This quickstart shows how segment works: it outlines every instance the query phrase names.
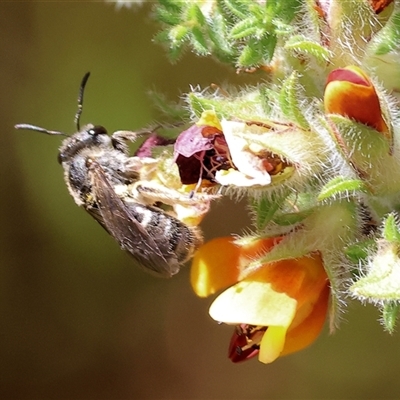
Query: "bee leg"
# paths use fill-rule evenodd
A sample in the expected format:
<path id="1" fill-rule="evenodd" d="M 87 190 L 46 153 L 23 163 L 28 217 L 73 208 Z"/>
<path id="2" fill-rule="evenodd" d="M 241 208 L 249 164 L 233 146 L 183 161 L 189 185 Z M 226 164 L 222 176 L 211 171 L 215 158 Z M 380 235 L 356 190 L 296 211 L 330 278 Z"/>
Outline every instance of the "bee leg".
<path id="1" fill-rule="evenodd" d="M 114 132 L 111 137 L 113 147 L 118 150 L 128 155 L 129 152 L 127 142 L 134 142 L 141 137 L 152 133 L 152 131 L 147 129 L 148 130 L 136 131 L 138 132 L 122 130 Z"/>
<path id="2" fill-rule="evenodd" d="M 136 191 L 145 204 L 153 204 L 159 202 L 172 206 L 178 204 L 184 206 L 192 206 L 197 204 L 202 201 L 209 201 L 220 197 L 221 196 L 207 193 L 183 193 L 176 190 L 167 188 L 161 184 L 139 181 L 135 186 Z"/>
<path id="3" fill-rule="evenodd" d="M 164 186 L 146 182 L 140 181 L 135 185 L 136 196 L 142 204 L 155 205 L 161 203 L 167 206 L 167 209 L 164 208 L 165 212 L 182 222 L 191 226 L 199 224 L 203 216 L 209 211 L 211 202 L 213 200 L 221 196 L 207 193 L 196 193 L 192 196 L 190 192 L 184 193 L 171 189 L 165 188 Z"/>
<path id="4" fill-rule="evenodd" d="M 136 191 L 142 199 L 144 203 L 149 204 L 160 202 L 168 205 L 172 205 L 176 203 L 182 203 L 187 204 L 187 201 L 191 202 L 189 194 L 180 193 L 175 190 L 167 188 L 160 184 L 147 182 L 143 181 L 139 181 L 135 186 Z"/>

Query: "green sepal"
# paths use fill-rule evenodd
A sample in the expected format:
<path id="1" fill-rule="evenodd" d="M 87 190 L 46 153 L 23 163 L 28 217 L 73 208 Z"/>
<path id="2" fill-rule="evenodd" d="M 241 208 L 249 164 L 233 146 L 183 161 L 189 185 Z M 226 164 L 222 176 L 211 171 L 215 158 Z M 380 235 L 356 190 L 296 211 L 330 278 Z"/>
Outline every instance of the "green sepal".
<path id="1" fill-rule="evenodd" d="M 357 265 L 361 262 L 365 262 L 372 250 L 376 251 L 376 241 L 373 239 L 368 239 L 363 241 L 362 241 L 349 245 L 344 251 L 346 256 L 352 263 Z"/>
<path id="2" fill-rule="evenodd" d="M 385 239 L 389 242 L 393 242 L 399 244 L 400 244 L 400 235 L 399 228 L 396 222 L 394 214 L 389 214 L 386 219 L 384 223 L 382 234 L 383 238 Z"/>
<path id="3" fill-rule="evenodd" d="M 323 186 L 317 198 L 318 201 L 321 201 L 331 197 L 334 197 L 341 194 L 348 196 L 349 192 L 353 192 L 357 191 L 362 192 L 368 192 L 367 188 L 362 180 L 354 179 L 350 179 L 342 176 L 338 176 L 329 181 L 328 183 Z"/>
<path id="4" fill-rule="evenodd" d="M 384 222 L 382 232 L 382 238 L 377 243 L 377 248 L 374 253 L 370 252 L 368 259 L 368 263 L 365 268 L 366 270 L 363 274 L 349 289 L 352 294 L 362 300 L 366 300 L 375 304 L 378 303 L 400 301 L 400 238 L 399 227 L 397 226 L 394 214 L 389 214 Z"/>
<path id="5" fill-rule="evenodd" d="M 174 124 L 178 121 L 188 121 L 190 116 L 188 110 L 183 106 L 181 102 L 173 102 L 167 99 L 165 95 L 155 90 L 150 90 L 152 91 L 148 91 L 148 94 L 156 108 L 157 108 L 164 120 L 166 116 L 169 121 L 173 121 Z"/>
<path id="6" fill-rule="evenodd" d="M 369 262 L 367 268 L 367 272 L 364 274 L 355 282 L 350 286 L 349 291 L 353 296 L 363 301 L 367 301 L 374 304 L 381 303 L 387 301 L 400 301 L 400 281 L 399 277 L 400 261 L 397 255 L 399 250 L 398 245 L 386 245 L 379 249 Z"/>
<path id="7" fill-rule="evenodd" d="M 272 201 L 265 197 L 260 198 L 262 199 L 253 200 L 251 206 L 254 211 L 253 216 L 254 214 L 254 223 L 258 231 L 262 231 L 265 227 L 271 220 L 273 216 L 279 208 L 279 204 L 275 201 Z"/>
<path id="8" fill-rule="evenodd" d="M 394 333 L 396 322 L 400 309 L 400 304 L 396 302 L 386 302 L 383 307 L 382 312 L 382 323 L 384 327 L 385 330 L 392 334 Z"/>
<path id="9" fill-rule="evenodd" d="M 298 224 L 312 214 L 313 210 L 314 209 L 309 209 L 301 211 L 292 213 L 287 213 L 275 216 L 273 219 L 273 222 L 280 226 L 288 226 Z"/>
<path id="10" fill-rule="evenodd" d="M 220 115 L 218 113 L 218 108 L 220 108 L 219 103 L 218 101 L 208 98 L 198 96 L 197 94 L 192 92 L 187 95 L 187 100 L 191 110 L 196 116 L 198 118 L 200 118 L 203 111 L 206 110 L 214 110 L 217 114 L 218 118 L 220 118 Z"/>
<path id="11" fill-rule="evenodd" d="M 384 55 L 392 51 L 400 49 L 400 11 L 398 11 L 393 13 L 390 19 L 386 25 L 377 33 L 372 42 L 370 50 L 376 55 Z"/>
<path id="12" fill-rule="evenodd" d="M 270 115 L 273 109 L 273 104 L 275 104 L 279 102 L 279 95 L 278 93 L 267 86 L 263 85 L 259 87 L 260 99 L 261 104 L 262 108 L 266 115 Z"/>
<path id="13" fill-rule="evenodd" d="M 253 218 L 255 226 L 258 231 L 262 231 L 266 226 L 270 222 L 271 222 L 275 214 L 280 208 L 289 194 L 289 191 L 285 191 L 284 193 L 277 193 L 273 192 L 265 196 L 258 198 L 254 198 L 250 200 L 250 205 L 253 212 Z"/>

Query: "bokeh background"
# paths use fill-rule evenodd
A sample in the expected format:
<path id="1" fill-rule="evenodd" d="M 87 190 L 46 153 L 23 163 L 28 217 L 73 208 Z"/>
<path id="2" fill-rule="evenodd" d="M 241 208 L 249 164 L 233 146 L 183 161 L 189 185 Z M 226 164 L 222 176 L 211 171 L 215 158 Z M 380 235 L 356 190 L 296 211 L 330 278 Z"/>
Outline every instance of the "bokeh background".
<path id="1" fill-rule="evenodd" d="M 83 210 L 76 207 L 66 190 L 61 169 L 56 160 L 60 139 L 35 132 L 15 131 L 12 125 L 23 122 L 32 123 L 51 129 L 73 132 L 77 92 L 81 78 L 86 71 L 92 72 L 86 91 L 82 123 L 92 122 L 106 126 L 110 132 L 119 129 L 139 129 L 156 118 L 147 90 L 155 88 L 174 100 L 193 85 L 223 84 L 228 81 L 243 85 L 249 78 L 208 59 L 199 59 L 188 53 L 176 66 L 169 63 L 163 49 L 151 41 L 158 27 L 149 17 L 149 8 L 115 10 L 114 5 L 100 2 L 0 2 L 0 86 L 1 143 L 0 151 L 0 399 L 381 399 L 400 398 L 400 335 L 390 336 L 383 332 L 378 322 L 379 315 L 372 306 L 352 305 L 346 310 L 340 330 L 331 336 L 325 331 L 313 346 L 297 354 L 281 359 L 270 365 L 263 365 L 256 360 L 234 365 L 226 358 L 232 328 L 218 325 L 208 317 L 207 309 L 212 299 L 199 299 L 191 292 L 188 267 L 171 280 L 154 279 L 135 267 L 132 261 L 98 225 Z M 202 225 L 207 238 L 242 232 L 249 221 L 243 204 L 228 200 L 216 203 Z"/>

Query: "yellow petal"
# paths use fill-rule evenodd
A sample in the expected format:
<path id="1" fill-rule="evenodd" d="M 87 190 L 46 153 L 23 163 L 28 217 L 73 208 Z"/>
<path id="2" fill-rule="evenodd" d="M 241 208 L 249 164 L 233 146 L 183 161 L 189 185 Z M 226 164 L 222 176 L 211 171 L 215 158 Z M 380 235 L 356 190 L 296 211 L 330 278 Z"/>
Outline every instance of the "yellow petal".
<path id="1" fill-rule="evenodd" d="M 271 284 L 265 282 L 244 280 L 229 288 L 219 295 L 212 304 L 209 311 L 210 315 L 214 320 L 230 324 L 238 324 L 243 323 L 253 325 L 269 326 L 273 325 L 278 326 L 288 327 L 294 319 L 297 305 L 297 301 L 286 294 L 286 293 L 273 290 Z"/>
<path id="2" fill-rule="evenodd" d="M 255 240 L 242 240 L 240 245 L 235 243 L 235 238 L 231 236 L 217 238 L 210 241 L 200 247 L 193 258 L 191 272 L 191 284 L 196 294 L 201 297 L 206 297 L 218 291 L 234 284 L 238 281 L 244 268 L 247 266 L 250 261 L 255 259 L 266 252 L 280 241 L 281 237 L 270 238 L 266 238 Z"/>
<path id="3" fill-rule="evenodd" d="M 260 345 L 259 360 L 264 363 L 270 363 L 276 360 L 281 354 L 284 348 L 287 330 L 287 327 L 279 326 L 269 326 L 262 338 Z"/>
<path id="4" fill-rule="evenodd" d="M 216 128 L 222 131 L 222 128 L 219 120 L 214 110 L 204 110 L 202 113 L 200 118 L 196 125 L 201 126 L 211 126 Z"/>
<path id="5" fill-rule="evenodd" d="M 325 286 L 321 292 L 319 298 L 315 301 L 314 306 L 310 314 L 298 325 L 292 324 L 287 333 L 286 338 L 285 345 L 281 355 L 286 355 L 303 349 L 313 343 L 319 335 L 325 322 L 329 303 L 330 289 L 327 281 Z"/>
<path id="6" fill-rule="evenodd" d="M 221 289 L 233 284 L 237 282 L 240 271 L 239 261 L 240 251 L 240 247 L 235 244 L 233 237 L 222 237 L 211 240 L 205 244 L 196 252 L 192 262 L 191 273 L 191 284 L 196 294 L 201 297 L 206 297 Z"/>

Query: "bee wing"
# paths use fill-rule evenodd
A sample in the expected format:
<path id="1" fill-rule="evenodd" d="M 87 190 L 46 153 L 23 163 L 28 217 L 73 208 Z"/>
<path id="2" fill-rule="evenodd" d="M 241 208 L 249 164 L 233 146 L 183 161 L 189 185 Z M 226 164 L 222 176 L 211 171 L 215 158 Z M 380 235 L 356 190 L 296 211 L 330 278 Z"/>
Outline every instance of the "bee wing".
<path id="1" fill-rule="evenodd" d="M 108 229 L 104 222 L 104 220 L 99 209 L 95 206 L 89 205 L 91 206 L 85 205 L 85 209 L 101 226 L 110 234 L 111 234 Z"/>
<path id="2" fill-rule="evenodd" d="M 156 242 L 139 222 L 135 216 L 134 205 L 129 206 L 116 194 L 103 169 L 97 162 L 91 161 L 89 168 L 92 184 L 92 191 L 99 208 L 97 211 L 99 215 L 93 215 L 92 210 L 87 210 L 118 242 L 123 250 L 127 250 L 139 264 L 142 267 L 155 275 L 168 278 L 175 274 L 179 271 L 179 266 L 177 260 L 172 258 L 169 262 L 165 258 Z"/>

